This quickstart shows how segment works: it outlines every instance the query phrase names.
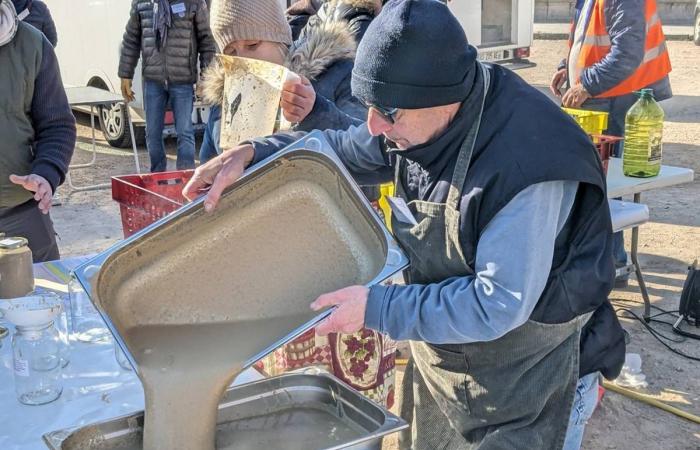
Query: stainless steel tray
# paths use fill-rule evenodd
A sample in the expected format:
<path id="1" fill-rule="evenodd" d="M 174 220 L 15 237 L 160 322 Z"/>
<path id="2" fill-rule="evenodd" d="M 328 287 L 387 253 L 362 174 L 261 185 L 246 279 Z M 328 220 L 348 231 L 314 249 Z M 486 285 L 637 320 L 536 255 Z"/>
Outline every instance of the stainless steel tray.
<path id="1" fill-rule="evenodd" d="M 250 170 L 225 192 L 216 211 L 210 214 L 204 213 L 203 197 L 187 205 L 106 251 L 77 269 L 76 275 L 137 372 L 138 368 L 122 335 L 127 326 L 142 325 L 150 317 L 158 317 L 158 322 L 176 325 L 191 322 L 194 316 L 201 322 L 266 319 L 248 311 L 253 302 L 273 301 L 279 315 L 304 314 L 303 325 L 294 330 L 279 330 L 266 348 L 256 349 L 246 364 L 251 364 L 308 329 L 328 315 L 330 310 L 319 314 L 309 310 L 309 304 L 320 294 L 355 284 L 371 286 L 390 277 L 407 266 L 407 259 L 322 135 L 315 131 Z"/>
<path id="2" fill-rule="evenodd" d="M 388 412 L 353 390 L 331 375 L 291 374 L 246 384 L 228 391 L 223 398 L 219 408 L 216 448 L 229 450 L 258 449 L 380 449 L 383 436 L 396 432 L 409 426 L 404 420 Z M 52 432 L 43 436 L 44 441 L 51 450 L 114 450 L 136 450 L 141 449 L 143 413 L 126 416 L 76 429 Z"/>

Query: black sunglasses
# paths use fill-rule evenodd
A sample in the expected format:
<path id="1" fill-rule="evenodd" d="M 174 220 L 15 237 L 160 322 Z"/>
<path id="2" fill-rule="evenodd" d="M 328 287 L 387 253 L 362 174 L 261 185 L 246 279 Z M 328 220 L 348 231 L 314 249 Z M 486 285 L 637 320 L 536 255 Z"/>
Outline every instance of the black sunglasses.
<path id="1" fill-rule="evenodd" d="M 373 109 L 382 115 L 383 118 L 392 124 L 396 123 L 395 122 L 395 116 L 400 108 L 389 108 L 378 105 L 373 104 L 360 99 L 360 102 L 368 109 Z"/>

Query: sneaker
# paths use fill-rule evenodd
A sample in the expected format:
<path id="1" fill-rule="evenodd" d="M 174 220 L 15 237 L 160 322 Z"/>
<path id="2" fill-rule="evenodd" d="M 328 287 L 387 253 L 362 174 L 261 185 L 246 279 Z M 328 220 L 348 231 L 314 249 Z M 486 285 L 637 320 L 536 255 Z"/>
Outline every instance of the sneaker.
<path id="1" fill-rule="evenodd" d="M 55 193 L 52 198 L 51 206 L 58 206 L 62 205 L 62 201 L 60 195 L 57 193 Z"/>

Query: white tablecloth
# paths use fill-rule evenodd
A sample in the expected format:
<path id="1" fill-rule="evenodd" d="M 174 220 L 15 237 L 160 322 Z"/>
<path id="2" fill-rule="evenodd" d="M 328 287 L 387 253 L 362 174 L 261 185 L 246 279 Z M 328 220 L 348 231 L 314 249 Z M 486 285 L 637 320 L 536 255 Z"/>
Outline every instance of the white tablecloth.
<path id="1" fill-rule="evenodd" d="M 116 361 L 112 342 L 93 344 L 71 341 L 70 363 L 63 370 L 63 393 L 59 399 L 46 405 L 29 406 L 19 403 L 15 394 L 11 341 L 9 337 L 1 340 L 0 357 L 0 450 L 46 450 L 41 435 L 51 431 L 81 426 L 143 410 L 144 402 L 142 386 L 134 372 L 122 369 Z M 66 269 L 75 266 L 80 260 L 68 262 L 64 261 L 34 266 L 38 286 L 49 286 L 59 293 L 68 291 L 61 281 L 66 279 Z M 256 370 L 248 369 L 235 380 L 234 384 L 240 384 L 263 378 Z"/>
<path id="2" fill-rule="evenodd" d="M 14 390 L 13 366 L 12 353 L 9 339 L 4 339 L 0 355 L 0 450 L 32 450 L 46 449 L 41 437 L 44 433 L 88 424 L 143 410 L 144 402 L 141 383 L 133 372 L 122 369 L 116 362 L 112 343 L 90 344 L 78 342 L 71 342 L 72 350 L 70 362 L 64 370 L 64 389 L 60 399 L 48 404 L 37 406 L 29 406 L 21 404 L 17 401 Z M 234 384 L 239 384 L 263 378 L 256 371 L 250 369 L 239 375 Z"/>

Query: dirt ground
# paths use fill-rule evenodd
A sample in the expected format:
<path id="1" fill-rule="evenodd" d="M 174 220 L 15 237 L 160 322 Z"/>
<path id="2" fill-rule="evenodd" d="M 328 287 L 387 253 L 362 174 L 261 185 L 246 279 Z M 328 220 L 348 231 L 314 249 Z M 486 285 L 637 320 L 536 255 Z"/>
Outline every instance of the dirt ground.
<path id="1" fill-rule="evenodd" d="M 679 297 L 688 264 L 700 254 L 700 180 L 692 183 L 645 193 L 642 198 L 651 210 L 651 221 L 640 230 L 640 259 L 653 304 L 667 310 L 677 310 Z M 700 449 L 700 426 L 660 410 L 608 391 L 587 428 L 583 449 Z M 700 171 L 700 50 L 689 42 L 668 42 L 674 69 L 671 78 L 675 97 L 661 104 L 666 112 L 663 159 L 666 164 L 693 168 L 697 175 Z M 63 204 L 53 209 L 52 213 L 60 239 L 59 243 L 64 257 L 97 253 L 123 237 L 118 204 L 113 201 L 109 190 L 71 193 L 65 185 L 58 191 Z M 673 354 L 658 342 L 635 320 L 623 317 L 627 313 L 620 313 L 624 326 L 631 335 L 628 352 L 640 353 L 643 361 L 642 369 L 650 386 L 641 392 L 696 415 L 700 415 L 700 380 L 697 363 Z M 110 148 L 100 140 L 95 168 L 74 170 L 73 177 L 76 185 L 107 181 L 110 176 L 135 172 L 132 153 Z M 548 85 L 553 69 L 566 51 L 565 41 L 534 41 L 531 60 L 538 66 L 518 72 L 529 83 L 543 89 Z M 641 315 L 641 297 L 636 282 L 632 281 L 627 289 L 614 291 L 611 298 L 617 308 L 628 308 Z M 74 163 L 89 162 L 89 119 L 80 116 L 79 147 L 74 156 Z M 700 357 L 698 341 L 688 340 L 683 342 L 666 342 L 676 349 Z M 652 323 L 653 327 L 667 336 L 678 339 L 666 324 Z M 148 158 L 144 148 L 140 148 L 141 167 L 147 167 Z M 396 448 L 395 439 L 388 439 L 384 447 L 390 449 Z M 168 142 L 169 153 L 174 156 L 174 142 Z M 661 316 L 662 320 L 671 321 L 671 316 Z"/>

